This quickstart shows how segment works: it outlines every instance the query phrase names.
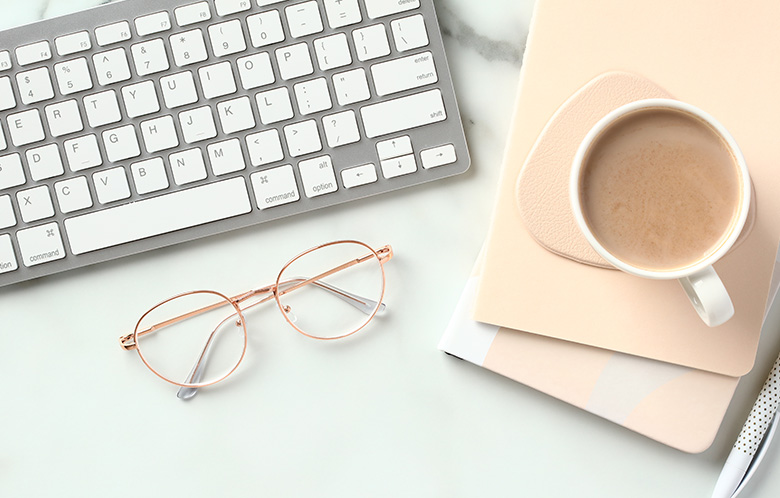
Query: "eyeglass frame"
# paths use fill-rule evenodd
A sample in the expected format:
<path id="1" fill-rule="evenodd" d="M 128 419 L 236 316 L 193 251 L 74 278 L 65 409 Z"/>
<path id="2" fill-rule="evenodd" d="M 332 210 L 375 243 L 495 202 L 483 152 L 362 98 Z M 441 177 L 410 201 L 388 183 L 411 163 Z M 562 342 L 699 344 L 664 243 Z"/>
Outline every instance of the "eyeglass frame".
<path id="1" fill-rule="evenodd" d="M 248 336 L 244 312 L 254 307 L 274 299 L 287 323 L 304 336 L 323 341 L 330 341 L 348 337 L 363 329 L 386 306 L 383 302 L 386 288 L 386 277 L 384 265 L 393 258 L 393 251 L 390 245 L 383 246 L 376 250 L 364 243 L 356 240 L 338 240 L 315 246 L 299 254 L 287 262 L 278 273 L 275 283 L 231 297 L 212 290 L 193 290 L 175 295 L 158 303 L 142 314 L 135 326 L 133 333 L 124 335 L 119 338 L 120 345 L 125 351 L 136 350 L 145 366 L 159 378 L 171 384 L 195 391 L 200 388 L 210 386 L 222 381 L 235 372 L 244 359 L 248 344 Z M 138 338 L 155 331 L 189 318 L 227 305 L 229 303 L 236 311 L 224 319 L 213 332 L 193 370 L 196 371 L 204 355 L 210 346 L 211 340 L 222 323 L 236 316 L 242 328 L 244 337 L 242 353 L 235 366 L 219 379 L 204 383 L 180 383 L 167 378 L 150 365 L 138 346 Z M 360 263 L 372 260 L 374 257 L 379 262 L 382 278 L 382 289 L 373 311 L 362 325 L 349 333 L 333 337 L 321 337 L 312 335 L 299 328 L 289 317 L 289 306 L 283 306 L 279 297 L 310 284 L 319 284 L 319 280 Z M 298 283 L 292 287 L 279 291 L 283 274 L 293 263 L 310 253 L 339 244 L 355 244 L 365 247 L 371 253 L 359 258 L 349 261 L 327 271 Z M 176 299 L 195 294 L 212 294 L 223 299 L 223 302 L 201 308 L 152 326 L 142 331 L 138 330 L 143 320 L 156 309 Z M 344 297 L 355 300 L 374 301 L 350 294 L 331 286 L 327 286 Z M 250 298 L 267 293 L 270 295 L 242 309 L 240 304 Z M 188 378 L 192 378 L 192 372 Z"/>

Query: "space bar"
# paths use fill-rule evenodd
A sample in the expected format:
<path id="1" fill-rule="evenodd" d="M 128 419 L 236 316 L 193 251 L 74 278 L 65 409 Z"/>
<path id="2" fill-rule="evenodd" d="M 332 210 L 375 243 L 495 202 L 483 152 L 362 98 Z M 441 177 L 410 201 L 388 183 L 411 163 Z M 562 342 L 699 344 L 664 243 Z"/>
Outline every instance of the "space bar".
<path id="1" fill-rule="evenodd" d="M 252 208 L 245 181 L 242 177 L 227 180 L 164 195 L 99 211 L 68 219 L 64 223 L 72 252 L 77 255 L 211 222 L 232 217 L 250 212 Z"/>

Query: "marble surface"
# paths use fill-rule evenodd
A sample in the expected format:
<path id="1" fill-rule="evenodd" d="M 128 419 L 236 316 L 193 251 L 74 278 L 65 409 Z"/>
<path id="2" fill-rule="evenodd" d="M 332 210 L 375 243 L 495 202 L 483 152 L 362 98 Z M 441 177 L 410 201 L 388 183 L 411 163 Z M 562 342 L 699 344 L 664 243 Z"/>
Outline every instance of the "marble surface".
<path id="1" fill-rule="evenodd" d="M 0 407 L 0 496 L 222 496 L 553 497 L 708 497 L 726 456 L 780 346 L 775 334 L 764 334 L 756 370 L 743 380 L 713 447 L 701 455 L 683 454 L 539 393 L 442 354 L 435 348 L 486 234 L 533 5 L 531 0 L 435 0 L 472 155 L 472 170 L 460 177 L 305 215 L 0 290 Z M 294 333 L 273 310 L 257 313 L 248 358 L 235 378 L 185 404 L 175 398 L 173 390 L 148 374 L 135 355 L 121 351 L 116 341 L 148 306 L 176 292 L 202 287 L 237 292 L 273 277 L 277 266 L 303 248 L 341 237 L 357 238 L 376 245 L 392 243 L 397 257 L 387 266 L 389 313 L 366 335 L 338 344 L 319 345 Z M 99 0 L 1 0 L 3 28 L 96 5 Z M 780 450 L 775 446 L 743 496 L 770 497 L 780 488 Z M 780 323 L 780 310 L 774 309 L 767 324 L 774 333 Z"/>

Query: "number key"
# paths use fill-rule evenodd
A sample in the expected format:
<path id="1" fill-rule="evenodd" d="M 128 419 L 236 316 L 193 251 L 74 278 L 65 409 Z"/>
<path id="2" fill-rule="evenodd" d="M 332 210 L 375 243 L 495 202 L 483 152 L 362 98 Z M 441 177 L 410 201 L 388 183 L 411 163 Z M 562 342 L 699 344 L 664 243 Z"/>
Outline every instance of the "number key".
<path id="1" fill-rule="evenodd" d="M 243 29 L 239 20 L 233 20 L 231 21 L 209 26 L 208 30 L 214 54 L 219 57 L 240 52 L 246 50 L 246 43 L 244 39 Z"/>
<path id="2" fill-rule="evenodd" d="M 247 24 L 250 34 L 252 45 L 257 48 L 284 41 L 285 35 L 283 30 L 279 11 L 273 10 L 254 15 L 247 17 Z"/>
<path id="3" fill-rule="evenodd" d="M 182 67 L 207 60 L 208 56 L 202 32 L 198 29 L 191 30 L 170 36 L 170 44 L 173 52 L 174 60 L 177 66 Z"/>
<path id="4" fill-rule="evenodd" d="M 100 84 L 105 86 L 111 84 L 127 80 L 131 78 L 131 74 L 126 54 L 123 48 L 116 49 L 99 53 L 93 55 L 94 68 Z"/>
<path id="5" fill-rule="evenodd" d="M 139 76 L 143 76 L 167 70 L 170 68 L 164 44 L 163 39 L 155 39 L 150 41 L 136 44 L 131 47 L 136 70 Z"/>

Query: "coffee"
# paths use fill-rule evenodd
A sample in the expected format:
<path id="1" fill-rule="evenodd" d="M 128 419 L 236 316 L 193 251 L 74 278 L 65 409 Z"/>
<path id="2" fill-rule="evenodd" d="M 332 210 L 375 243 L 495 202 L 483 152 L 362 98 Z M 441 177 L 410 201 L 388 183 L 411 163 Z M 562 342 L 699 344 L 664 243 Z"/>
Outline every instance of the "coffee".
<path id="1" fill-rule="evenodd" d="M 741 202 L 741 173 L 729 147 L 709 124 L 686 112 L 663 108 L 646 108 L 629 113 L 609 125 L 593 143 L 584 160 L 580 181 L 580 202 L 586 222 L 600 244 L 615 257 L 632 266 L 646 270 L 667 271 L 685 268 L 701 261 L 720 247 L 734 229 Z"/>

